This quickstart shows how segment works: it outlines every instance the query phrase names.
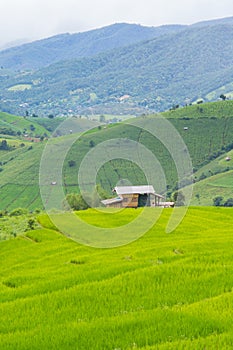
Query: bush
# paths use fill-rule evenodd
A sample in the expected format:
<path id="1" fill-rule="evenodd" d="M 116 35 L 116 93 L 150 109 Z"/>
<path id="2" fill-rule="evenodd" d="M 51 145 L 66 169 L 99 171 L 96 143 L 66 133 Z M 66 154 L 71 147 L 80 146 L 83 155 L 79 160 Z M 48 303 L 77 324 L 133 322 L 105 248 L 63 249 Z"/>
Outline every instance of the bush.
<path id="1" fill-rule="evenodd" d="M 10 148 L 10 147 L 7 142 L 6 140 L 2 140 L 0 143 L 0 149 L 3 150 L 9 150 Z"/>
<path id="2" fill-rule="evenodd" d="M 0 213 L 0 217 L 3 217 L 8 215 L 8 212 L 5 210 L 1 210 Z"/>
<path id="3" fill-rule="evenodd" d="M 208 177 L 203 173 L 202 173 L 199 178 L 199 181 L 206 179 Z"/>
<path id="4" fill-rule="evenodd" d="M 15 209 L 8 215 L 13 216 L 17 216 L 24 215 L 28 214 L 28 210 L 24 208 L 18 208 L 16 209 Z"/>
<path id="5" fill-rule="evenodd" d="M 218 196 L 214 198 L 213 201 L 213 205 L 216 206 L 222 206 L 223 197 L 219 196 Z"/>
<path id="6" fill-rule="evenodd" d="M 28 220 L 28 229 L 30 230 L 34 230 L 36 225 L 36 223 L 35 219 L 31 218 Z"/>
<path id="7" fill-rule="evenodd" d="M 76 164 L 77 163 L 73 160 L 69 160 L 68 163 L 69 167 L 74 167 Z"/>
<path id="8" fill-rule="evenodd" d="M 224 203 L 224 207 L 233 207 L 233 198 L 228 198 L 226 202 Z"/>
<path id="9" fill-rule="evenodd" d="M 66 196 L 66 201 L 64 203 L 65 208 L 67 203 L 68 203 L 70 207 L 74 210 L 84 210 L 89 208 L 90 206 L 88 205 L 80 194 L 76 194 L 72 193 Z"/>

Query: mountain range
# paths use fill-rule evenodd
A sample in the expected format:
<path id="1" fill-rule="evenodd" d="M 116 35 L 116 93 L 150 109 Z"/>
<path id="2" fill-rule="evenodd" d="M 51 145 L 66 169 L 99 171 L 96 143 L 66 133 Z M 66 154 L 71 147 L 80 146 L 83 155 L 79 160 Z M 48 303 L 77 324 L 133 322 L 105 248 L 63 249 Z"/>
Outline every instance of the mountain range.
<path id="1" fill-rule="evenodd" d="M 144 27 L 140 25 L 121 23 L 82 33 L 60 35 L 0 51 L 0 109 L 4 111 L 22 115 L 26 113 L 44 116 L 50 113 L 55 115 L 78 114 L 101 114 L 105 113 L 116 114 L 139 114 L 164 110 L 195 102 L 201 99 L 205 101 L 214 101 L 223 93 L 230 99 L 233 95 L 233 17 L 203 22 L 188 26 L 176 25 L 153 27 Z"/>

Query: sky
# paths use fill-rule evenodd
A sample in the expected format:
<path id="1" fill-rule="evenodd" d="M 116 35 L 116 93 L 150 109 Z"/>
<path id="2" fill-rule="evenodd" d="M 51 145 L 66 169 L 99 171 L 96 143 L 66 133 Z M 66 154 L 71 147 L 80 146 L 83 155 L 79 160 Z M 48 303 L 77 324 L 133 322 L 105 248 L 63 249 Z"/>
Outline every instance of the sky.
<path id="1" fill-rule="evenodd" d="M 14 42 L 20 39 L 35 40 L 52 36 L 57 34 L 71 32 L 69 33 L 81 32 L 101 27 L 115 23 L 119 23 L 123 22 L 140 24 L 147 26 L 156 26 L 168 24 L 192 24 L 200 21 L 233 16 L 233 0 L 124 0 L 1 0 L 0 11 L 0 21 L 1 25 L 0 38 L 0 47 L 9 42 Z"/>

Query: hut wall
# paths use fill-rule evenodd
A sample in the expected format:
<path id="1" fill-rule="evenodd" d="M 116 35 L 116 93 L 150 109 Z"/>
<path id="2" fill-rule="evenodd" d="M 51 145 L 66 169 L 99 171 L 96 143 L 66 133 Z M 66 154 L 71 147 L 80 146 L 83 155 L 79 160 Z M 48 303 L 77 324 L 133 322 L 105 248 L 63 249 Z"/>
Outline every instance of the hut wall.
<path id="1" fill-rule="evenodd" d="M 135 208 L 138 207 L 138 194 L 123 194 L 122 196 L 123 200 L 122 205 L 123 203 L 123 207 Z"/>

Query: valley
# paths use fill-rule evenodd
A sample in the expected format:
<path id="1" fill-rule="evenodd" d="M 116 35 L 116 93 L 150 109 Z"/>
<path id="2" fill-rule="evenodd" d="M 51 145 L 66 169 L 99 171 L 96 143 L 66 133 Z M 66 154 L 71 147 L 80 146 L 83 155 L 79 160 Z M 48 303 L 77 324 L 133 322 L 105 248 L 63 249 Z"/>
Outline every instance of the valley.
<path id="1" fill-rule="evenodd" d="M 117 23 L 89 31 L 71 34 L 66 33 L 0 50 L 0 316 L 0 348 L 4 350 L 64 350 L 122 350 L 215 349 L 228 350 L 233 348 L 232 316 L 233 292 L 232 262 L 233 254 L 233 60 L 233 16 L 187 25 L 167 25 L 148 27 L 136 24 Z M 124 186 L 129 192 L 120 191 Z"/>

